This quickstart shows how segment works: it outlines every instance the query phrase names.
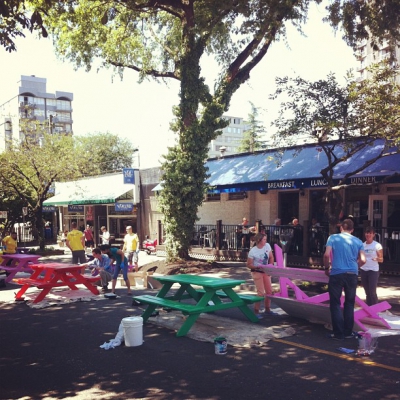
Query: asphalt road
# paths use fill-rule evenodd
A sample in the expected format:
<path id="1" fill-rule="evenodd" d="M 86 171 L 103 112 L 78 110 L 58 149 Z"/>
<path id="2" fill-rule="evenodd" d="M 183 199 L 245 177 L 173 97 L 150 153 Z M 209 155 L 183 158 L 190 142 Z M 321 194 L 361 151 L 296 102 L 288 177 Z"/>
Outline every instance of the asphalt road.
<path id="1" fill-rule="evenodd" d="M 400 399 L 400 336 L 379 337 L 378 347 L 372 356 L 362 357 L 343 354 L 336 350 L 340 346 L 356 349 L 358 344 L 354 338 L 340 343 L 326 338 L 327 331 L 323 326 L 287 316 L 267 316 L 259 322 L 265 326 L 292 326 L 296 331 L 296 335 L 284 339 L 272 340 L 262 347 L 238 348 L 229 347 L 226 355 L 215 355 L 213 343 L 200 342 L 185 337 L 177 338 L 175 332 L 150 324 L 143 326 L 144 344 L 136 347 L 121 346 L 111 350 L 100 349 L 100 345 L 115 337 L 121 318 L 141 314 L 141 309 L 131 306 L 131 299 L 121 287 L 119 299 L 75 303 L 42 309 L 32 309 L 23 303 L 0 303 L 0 399 L 209 399 L 213 400 L 236 399 L 374 399 Z M 385 284 L 389 293 L 393 293 L 394 312 L 400 314 L 397 295 L 400 281 L 399 277 L 392 277 Z M 224 268 L 223 274 L 235 276 L 248 273 L 243 266 Z M 225 310 L 216 314 L 246 320 L 238 310 Z M 135 291 L 135 294 L 156 293 L 147 289 Z M 3 291 L 15 291 L 16 286 L 8 285 Z"/>

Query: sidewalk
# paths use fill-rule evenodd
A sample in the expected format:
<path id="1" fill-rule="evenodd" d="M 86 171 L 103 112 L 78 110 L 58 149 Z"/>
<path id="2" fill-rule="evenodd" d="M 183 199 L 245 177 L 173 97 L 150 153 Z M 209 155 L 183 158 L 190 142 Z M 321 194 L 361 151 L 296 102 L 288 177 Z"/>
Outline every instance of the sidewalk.
<path id="1" fill-rule="evenodd" d="M 267 316 L 260 321 L 260 326 L 281 328 L 290 327 L 296 330 L 296 335 L 284 339 L 272 340 L 260 347 L 236 348 L 228 345 L 228 352 L 225 356 L 215 355 L 213 343 L 202 342 L 185 337 L 177 338 L 174 331 L 148 323 L 143 326 L 144 344 L 136 347 L 121 346 L 109 351 L 98 347 L 116 336 L 122 317 L 141 315 L 142 309 L 131 306 L 131 298 L 124 294 L 126 289 L 119 288 L 116 292 L 122 296 L 116 300 L 80 302 L 36 310 L 21 304 L 0 303 L 0 340 L 2 344 L 0 354 L 1 382 L 0 399 L 80 399 L 127 399 L 166 400 L 199 399 L 218 400 L 275 398 L 284 400 L 305 398 L 313 400 L 358 399 L 361 393 L 363 400 L 372 400 L 398 397 L 400 368 L 398 362 L 400 355 L 397 336 L 381 337 L 375 354 L 365 358 L 339 353 L 337 347 L 356 348 L 357 344 L 354 339 L 339 343 L 326 338 L 327 331 L 323 326 L 287 316 Z M 251 285 L 251 273 L 242 265 L 236 265 L 220 269 L 218 276 L 235 278 L 242 277 Z M 388 281 L 381 281 L 382 295 L 398 302 L 399 280 L 392 276 Z M 243 321 L 247 319 L 237 310 L 226 310 L 214 314 Z M 137 294 L 155 294 L 155 290 L 135 288 Z M 70 253 L 56 260 L 69 262 Z M 8 284 L 6 291 L 13 292 L 18 287 Z M 141 254 L 141 262 L 146 262 L 146 256 Z"/>

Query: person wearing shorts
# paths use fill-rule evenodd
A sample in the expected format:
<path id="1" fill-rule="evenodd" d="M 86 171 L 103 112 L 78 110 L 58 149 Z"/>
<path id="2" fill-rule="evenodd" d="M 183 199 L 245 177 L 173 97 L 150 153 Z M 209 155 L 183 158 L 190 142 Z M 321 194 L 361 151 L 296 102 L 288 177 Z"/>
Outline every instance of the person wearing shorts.
<path id="1" fill-rule="evenodd" d="M 135 233 L 133 233 L 132 226 L 126 226 L 126 234 L 124 240 L 123 250 L 128 260 L 128 264 L 134 266 L 135 272 L 138 272 L 138 256 L 140 249 L 140 244 L 138 235 Z"/>

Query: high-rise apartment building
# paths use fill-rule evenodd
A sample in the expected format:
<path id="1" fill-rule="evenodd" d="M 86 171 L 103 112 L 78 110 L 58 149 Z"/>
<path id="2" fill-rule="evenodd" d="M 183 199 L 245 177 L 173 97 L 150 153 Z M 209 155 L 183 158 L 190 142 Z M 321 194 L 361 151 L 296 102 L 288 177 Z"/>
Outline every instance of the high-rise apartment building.
<path id="1" fill-rule="evenodd" d="M 373 46 L 371 45 L 370 40 L 364 40 L 359 43 L 356 53 L 356 56 L 360 63 L 357 71 L 359 74 L 360 81 L 369 77 L 369 72 L 365 69 L 369 66 L 387 59 L 391 59 L 394 68 L 399 68 L 400 64 L 400 45 L 384 39 L 382 43 L 378 43 Z M 397 81 L 400 85 L 400 74 L 397 74 Z"/>
<path id="2" fill-rule="evenodd" d="M 222 130 L 222 134 L 218 136 L 215 140 L 212 140 L 209 146 L 209 150 L 208 154 L 209 158 L 218 157 L 224 154 L 229 155 L 237 153 L 243 138 L 243 133 L 249 129 L 249 125 L 240 117 L 224 116 L 223 118 L 229 120 L 229 125 Z"/>
<path id="3" fill-rule="evenodd" d="M 61 133 L 72 134 L 72 107 L 73 93 L 61 91 L 57 91 L 54 93 L 48 93 L 46 87 L 46 78 L 41 78 L 33 76 L 26 76 L 22 75 L 19 83 L 18 92 L 4 103 L 0 105 L 0 151 L 4 151 L 12 140 L 22 140 L 21 123 L 28 120 L 37 121 L 46 125 L 52 134 Z"/>

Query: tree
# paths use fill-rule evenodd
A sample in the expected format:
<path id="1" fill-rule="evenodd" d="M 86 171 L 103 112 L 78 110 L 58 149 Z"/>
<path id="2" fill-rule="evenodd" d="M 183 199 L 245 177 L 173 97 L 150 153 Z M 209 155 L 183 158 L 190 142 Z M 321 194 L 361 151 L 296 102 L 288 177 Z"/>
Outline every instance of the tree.
<path id="1" fill-rule="evenodd" d="M 281 147 L 302 141 L 318 143 L 318 150 L 326 154 L 327 166 L 319 172 L 327 182 L 326 203 L 326 212 L 333 233 L 343 208 L 343 201 L 340 189 L 346 186 L 345 182 L 351 176 L 361 171 L 381 158 L 400 152 L 400 89 L 395 80 L 397 72 L 387 62 L 370 68 L 372 78 L 359 82 L 349 73 L 346 86 L 341 87 L 332 73 L 324 80 L 310 82 L 300 78 L 291 79 L 285 78 L 277 78 L 277 90 L 272 97 L 276 98 L 282 94 L 291 99 L 282 103 L 279 117 L 274 123 L 278 130 L 275 136 L 275 143 Z M 374 145 L 377 139 L 385 141 L 382 149 L 374 158 L 369 158 L 357 168 L 349 169 L 337 184 L 334 180 L 334 169 L 341 163 L 345 163 L 362 150 Z"/>
<path id="2" fill-rule="evenodd" d="M 37 123 L 23 126 L 22 130 L 24 137 L 21 142 L 12 143 L 9 149 L 0 155 L 0 177 L 2 184 L 19 197 L 28 209 L 29 214 L 32 215 L 32 223 L 38 233 L 40 248 L 44 249 L 44 225 L 42 215 L 42 204 L 48 198 L 49 190 L 53 182 L 67 180 L 81 176 L 84 170 L 75 152 L 73 138 L 69 136 L 48 134 L 47 128 Z"/>
<path id="3" fill-rule="evenodd" d="M 261 136 L 265 133 L 265 128 L 262 124 L 258 119 L 259 111 L 260 108 L 256 107 L 252 102 L 250 102 L 251 108 L 251 113 L 248 114 L 248 121 L 245 122 L 249 125 L 249 129 L 244 132 L 242 141 L 240 146 L 238 149 L 239 152 L 253 152 L 266 147 L 265 141 L 261 140 Z"/>
<path id="4" fill-rule="evenodd" d="M 218 131 L 227 125 L 222 116 L 229 108 L 231 98 L 238 88 L 250 78 L 250 73 L 266 55 L 272 43 L 285 36 L 285 23 L 292 23 L 301 30 L 301 25 L 306 21 L 310 0 L 123 0 L 66 0 L 52 1 L 50 6 L 45 0 L 26 0 L 37 9 L 43 10 L 43 23 L 53 35 L 59 55 L 74 62 L 77 67 L 85 67 L 89 70 L 96 61 L 100 60 L 104 66 L 112 66 L 122 75 L 125 69 L 137 71 L 141 80 L 147 77 L 164 80 L 169 79 L 179 80 L 180 86 L 180 104 L 174 108 L 175 120 L 171 127 L 177 135 L 177 144 L 169 149 L 162 166 L 164 186 L 160 199 L 167 237 L 167 258 L 188 257 L 192 229 L 206 189 L 207 170 L 204 165 L 210 141 L 219 135 Z M 379 2 L 344 0 L 334 0 L 329 7 L 329 21 L 335 28 L 343 23 L 345 40 L 352 45 L 357 39 L 368 37 L 368 30 L 379 38 L 384 33 L 400 39 L 398 8 L 398 0 Z M 221 68 L 216 78 L 213 92 L 206 84 L 201 72 L 201 59 L 210 54 L 214 56 Z"/>
<path id="5" fill-rule="evenodd" d="M 42 10 L 34 9 L 28 10 L 26 9 L 24 0 L 0 0 L 0 45 L 4 47 L 8 52 L 16 51 L 14 39 L 18 37 L 25 37 L 24 30 L 28 30 L 31 32 L 36 31 L 40 31 L 43 37 L 48 37 L 47 31 L 43 25 L 43 21 L 41 15 Z M 51 0 L 47 0 L 47 4 L 51 5 Z"/>
<path id="6" fill-rule="evenodd" d="M 126 139 L 121 139 L 118 135 L 107 132 L 105 133 L 97 133 L 74 137 L 74 140 L 79 149 L 76 154 L 84 155 L 86 166 L 87 164 L 86 175 L 99 175 L 114 172 L 132 166 L 132 159 L 134 152 L 138 150 L 133 146 L 131 142 Z"/>

